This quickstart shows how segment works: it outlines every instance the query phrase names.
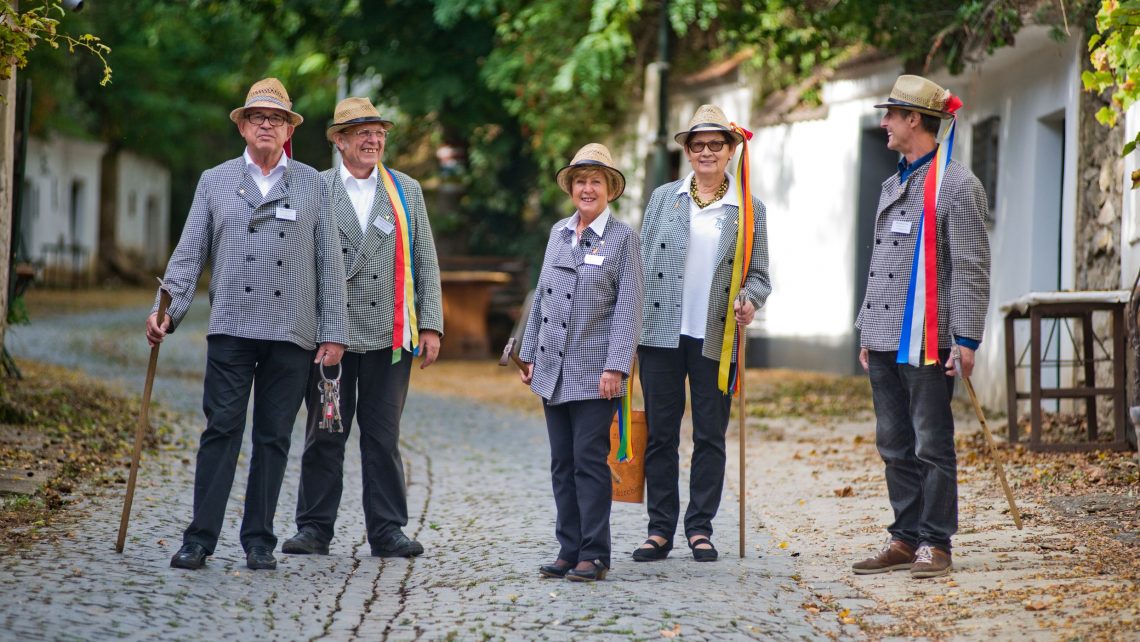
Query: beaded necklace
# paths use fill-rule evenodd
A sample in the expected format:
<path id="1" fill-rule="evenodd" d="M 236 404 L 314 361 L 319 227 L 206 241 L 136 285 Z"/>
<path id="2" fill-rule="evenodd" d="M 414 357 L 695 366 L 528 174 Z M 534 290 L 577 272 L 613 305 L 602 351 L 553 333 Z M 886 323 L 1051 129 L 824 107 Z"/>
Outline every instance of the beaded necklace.
<path id="1" fill-rule="evenodd" d="M 703 209 L 723 198 L 727 192 L 729 186 L 729 182 L 726 176 L 710 200 L 704 201 L 699 197 L 697 188 L 696 177 L 691 178 L 690 194 L 692 199 L 697 204 L 698 208 Z"/>

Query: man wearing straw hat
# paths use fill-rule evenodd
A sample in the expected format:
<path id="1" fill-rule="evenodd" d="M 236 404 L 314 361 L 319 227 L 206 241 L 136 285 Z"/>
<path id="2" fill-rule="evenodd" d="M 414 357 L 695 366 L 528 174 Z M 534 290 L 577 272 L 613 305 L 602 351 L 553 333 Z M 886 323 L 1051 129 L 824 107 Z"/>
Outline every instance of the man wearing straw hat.
<path id="1" fill-rule="evenodd" d="M 344 277 L 335 230 L 327 212 L 327 191 L 315 169 L 288 157 L 283 148 L 303 118 L 294 111 L 286 90 L 276 78 L 267 78 L 252 85 L 244 104 L 229 114 L 247 144 L 243 155 L 203 172 L 180 241 L 170 259 L 164 281 L 173 298 L 166 316 L 159 321 L 155 307 L 146 322 L 146 335 L 152 347 L 174 331 L 189 309 L 201 273 L 209 266 L 211 307 L 203 404 L 207 424 L 200 441 L 195 477 L 193 519 L 183 535 L 183 545 L 171 560 L 171 567 L 198 570 L 215 550 L 240 451 L 251 389 L 254 397 L 251 458 L 240 537 L 249 569 L 275 569 L 273 521 L 289 448 L 293 424 L 305 391 L 311 361 L 337 365 L 347 342 Z"/>
<path id="2" fill-rule="evenodd" d="M 957 475 L 953 417 L 950 406 L 957 360 L 965 377 L 971 374 L 985 324 L 989 295 L 990 252 L 986 228 L 987 198 L 981 183 L 966 167 L 950 159 L 954 140 L 955 114 L 963 103 L 948 91 L 921 76 L 900 75 L 887 102 L 875 106 L 886 110 L 880 123 L 888 135 L 888 148 L 901 154 L 898 172 L 884 181 L 875 221 L 874 243 L 865 296 L 855 325 L 861 330 L 860 362 L 870 377 L 877 420 L 876 443 L 885 466 L 888 495 L 894 514 L 887 543 L 877 555 L 852 565 L 855 574 L 871 574 L 906 569 L 917 579 L 944 575 L 952 569 L 951 538 L 957 530 Z"/>
<path id="3" fill-rule="evenodd" d="M 297 534 L 282 545 L 282 552 L 294 554 L 328 554 L 343 488 L 343 463 L 345 447 L 354 415 L 359 421 L 365 523 L 372 556 L 407 557 L 423 554 L 423 546 L 402 532 L 408 521 L 404 470 L 398 444 L 400 420 L 408 389 L 413 354 L 422 354 L 421 369 L 431 365 L 438 355 L 443 328 L 441 288 L 436 250 L 420 183 L 404 174 L 390 169 L 381 163 L 391 121 L 383 118 L 367 98 L 349 96 L 338 104 L 326 138 L 337 147 L 342 163 L 320 174 L 330 193 L 330 205 L 347 280 L 348 348 L 342 363 L 340 408 L 344 431 L 322 430 L 317 385 L 321 377 L 318 367 L 313 367 L 306 438 L 296 515 Z"/>

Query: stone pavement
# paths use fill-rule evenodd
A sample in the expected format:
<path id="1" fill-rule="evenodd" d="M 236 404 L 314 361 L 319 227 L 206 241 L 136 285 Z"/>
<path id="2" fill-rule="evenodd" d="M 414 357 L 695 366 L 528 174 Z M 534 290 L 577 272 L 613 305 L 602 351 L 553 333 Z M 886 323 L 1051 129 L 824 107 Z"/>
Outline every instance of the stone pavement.
<path id="1" fill-rule="evenodd" d="M 681 541 L 668 561 L 638 565 L 627 554 L 644 537 L 644 505 L 615 504 L 613 516 L 614 568 L 606 581 L 592 585 L 540 578 L 535 569 L 556 554 L 546 438 L 541 415 L 515 413 L 416 391 L 410 396 L 403 422 L 403 452 L 408 474 L 410 521 L 406 532 L 424 544 L 426 555 L 412 560 L 371 558 L 368 553 L 361 513 L 359 455 L 353 438 L 346 463 L 346 492 L 330 556 L 279 556 L 277 571 L 247 571 L 237 537 L 249 444 L 247 436 L 219 548 L 203 570 L 188 573 L 167 566 L 190 515 L 194 452 L 201 423 L 200 403 L 206 310 L 202 301 L 162 349 L 154 400 L 187 415 L 172 445 L 144 457 L 125 553 L 112 551 L 122 503 L 121 490 L 78 502 L 76 518 L 57 541 L 7 552 L 0 575 L 0 640 L 624 640 L 677 638 L 687 640 L 806 640 L 859 638 L 857 627 L 820 620 L 809 622 L 801 605 L 811 599 L 811 590 L 801 586 L 790 550 L 781 550 L 751 515 L 747 559 L 737 557 L 736 496 L 728 489 L 716 523 L 722 559 L 715 564 L 696 564 Z M 9 334 L 14 355 L 77 367 L 139 391 L 147 352 L 142 335 L 142 309 L 46 320 Z M 276 521 L 280 539 L 292 535 L 302 429 L 298 421 Z M 417 374 L 429 389 L 430 370 Z"/>

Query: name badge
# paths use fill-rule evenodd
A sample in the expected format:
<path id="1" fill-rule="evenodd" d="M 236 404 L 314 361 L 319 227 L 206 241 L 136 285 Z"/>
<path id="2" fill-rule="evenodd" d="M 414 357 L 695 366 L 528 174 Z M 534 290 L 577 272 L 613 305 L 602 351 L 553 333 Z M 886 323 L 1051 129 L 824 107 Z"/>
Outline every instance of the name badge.
<path id="1" fill-rule="evenodd" d="M 605 257 L 601 255 L 588 254 L 584 256 L 584 261 L 588 264 L 597 266 L 602 264 Z"/>
<path id="2" fill-rule="evenodd" d="M 912 224 L 910 221 L 904 221 L 896 220 L 892 222 L 891 229 L 891 233 L 901 234 L 905 235 L 910 233 Z"/>
<path id="3" fill-rule="evenodd" d="M 286 207 L 276 207 L 276 218 L 284 220 L 295 221 L 297 216 L 297 211 Z"/>
<path id="4" fill-rule="evenodd" d="M 378 217 L 374 220 L 373 224 L 376 228 L 386 235 L 391 233 L 394 229 L 394 224 L 382 217 Z"/>

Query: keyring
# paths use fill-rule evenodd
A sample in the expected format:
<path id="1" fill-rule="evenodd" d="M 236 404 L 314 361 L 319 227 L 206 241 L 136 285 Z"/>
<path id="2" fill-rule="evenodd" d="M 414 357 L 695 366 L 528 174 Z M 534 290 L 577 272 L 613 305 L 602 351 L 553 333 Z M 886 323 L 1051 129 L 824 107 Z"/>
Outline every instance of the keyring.
<path id="1" fill-rule="evenodd" d="M 335 378 L 331 379 L 326 376 L 324 370 L 325 366 L 323 362 L 319 363 L 320 375 L 323 381 L 336 381 L 340 379 L 341 375 L 341 365 L 339 362 L 336 364 L 337 370 L 337 374 Z"/>

